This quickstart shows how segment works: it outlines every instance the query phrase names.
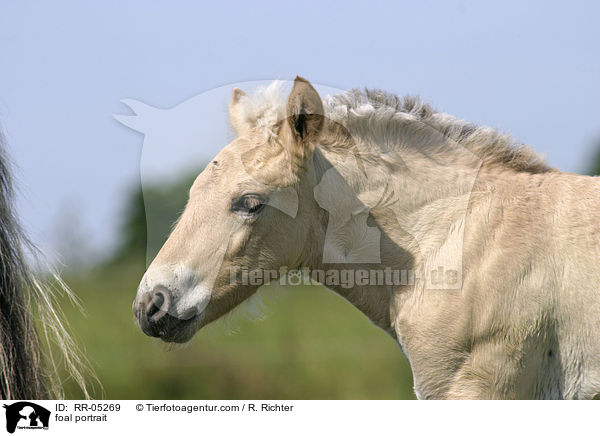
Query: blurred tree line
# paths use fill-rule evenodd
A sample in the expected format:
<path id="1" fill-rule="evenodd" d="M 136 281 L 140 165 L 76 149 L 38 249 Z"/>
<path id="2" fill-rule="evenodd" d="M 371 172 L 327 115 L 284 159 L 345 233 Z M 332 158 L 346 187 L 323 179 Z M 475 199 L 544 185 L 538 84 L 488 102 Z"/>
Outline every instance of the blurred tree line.
<path id="1" fill-rule="evenodd" d="M 600 176 L 600 138 L 594 143 L 597 144 L 593 148 L 594 152 L 587 166 L 588 170 L 587 168 L 586 174 L 593 176 Z"/>
<path id="2" fill-rule="evenodd" d="M 126 204 L 120 237 L 121 242 L 116 251 L 109 261 L 109 265 L 117 264 L 131 257 L 140 257 L 148 255 L 148 260 L 153 259 L 168 237 L 174 224 L 186 205 L 190 188 L 198 174 L 203 170 L 201 168 L 195 171 L 188 172 L 175 181 L 164 185 L 154 184 L 146 184 L 141 187 L 137 187 L 130 193 Z"/>

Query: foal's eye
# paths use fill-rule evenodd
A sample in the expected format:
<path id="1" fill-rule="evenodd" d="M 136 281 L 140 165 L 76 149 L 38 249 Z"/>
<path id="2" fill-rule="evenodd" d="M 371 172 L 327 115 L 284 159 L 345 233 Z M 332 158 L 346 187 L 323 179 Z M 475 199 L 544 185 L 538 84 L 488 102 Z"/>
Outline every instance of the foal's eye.
<path id="1" fill-rule="evenodd" d="M 242 196 L 235 200 L 232 204 L 232 211 L 235 213 L 246 216 L 254 215 L 259 213 L 264 207 L 266 203 L 265 199 L 257 194 L 247 194 Z"/>

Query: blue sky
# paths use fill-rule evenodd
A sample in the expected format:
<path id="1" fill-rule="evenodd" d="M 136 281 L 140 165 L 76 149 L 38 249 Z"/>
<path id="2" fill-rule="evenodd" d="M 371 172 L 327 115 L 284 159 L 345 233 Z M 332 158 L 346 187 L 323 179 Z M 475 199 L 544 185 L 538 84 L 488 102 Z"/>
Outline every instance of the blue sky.
<path id="1" fill-rule="evenodd" d="M 111 114 L 128 112 L 119 100 L 131 97 L 165 109 L 204 92 L 239 82 L 268 79 L 292 79 L 297 73 L 316 83 L 341 89 L 370 86 L 401 94 L 418 94 L 439 109 L 473 122 L 497 127 L 546 155 L 551 164 L 567 171 L 583 171 L 600 134 L 600 57 L 598 53 L 600 4 L 593 2 L 413 2 L 217 2 L 160 2 L 124 1 L 82 2 L 69 1 L 0 3 L 0 119 L 17 170 L 20 192 L 17 208 L 34 241 L 61 256 L 69 231 L 78 232 L 90 250 L 106 251 L 115 244 L 126 192 L 139 180 L 142 136 L 119 124 Z M 208 112 L 206 125 L 226 122 L 225 103 Z M 207 160 L 226 144 L 216 142 L 203 151 Z"/>

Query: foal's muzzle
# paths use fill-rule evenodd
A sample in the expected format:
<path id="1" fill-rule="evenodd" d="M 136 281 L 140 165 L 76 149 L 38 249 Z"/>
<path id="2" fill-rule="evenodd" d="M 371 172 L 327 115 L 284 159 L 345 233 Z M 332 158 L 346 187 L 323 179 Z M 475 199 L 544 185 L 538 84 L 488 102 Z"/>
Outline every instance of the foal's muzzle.
<path id="1" fill-rule="evenodd" d="M 165 287 L 157 286 L 153 291 L 145 294 L 140 298 L 136 298 L 133 304 L 133 311 L 140 327 L 145 334 L 149 336 L 163 338 L 172 334 L 180 322 L 177 318 L 171 316 L 168 312 L 172 302 L 169 291 Z"/>

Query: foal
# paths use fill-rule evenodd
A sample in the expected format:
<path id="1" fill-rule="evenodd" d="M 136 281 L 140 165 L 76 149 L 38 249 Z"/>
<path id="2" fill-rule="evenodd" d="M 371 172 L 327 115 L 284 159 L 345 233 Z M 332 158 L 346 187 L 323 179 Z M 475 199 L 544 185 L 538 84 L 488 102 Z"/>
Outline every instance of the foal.
<path id="1" fill-rule="evenodd" d="M 166 341 L 185 342 L 199 329 L 237 306 L 268 281 L 283 280 L 288 270 L 302 270 L 302 274 L 338 292 L 398 342 L 412 367 L 417 397 L 425 399 L 498 398 L 591 398 L 600 393 L 600 296 L 597 281 L 600 271 L 600 186 L 597 179 L 559 172 L 547 166 L 536 153 L 491 129 L 473 125 L 435 111 L 415 99 L 403 99 L 378 91 L 354 91 L 322 99 L 307 80 L 297 77 L 287 102 L 274 98 L 273 87 L 253 98 L 234 88 L 229 114 L 238 138 L 224 148 L 193 183 L 187 205 L 174 230 L 143 277 L 133 307 L 143 332 Z"/>

